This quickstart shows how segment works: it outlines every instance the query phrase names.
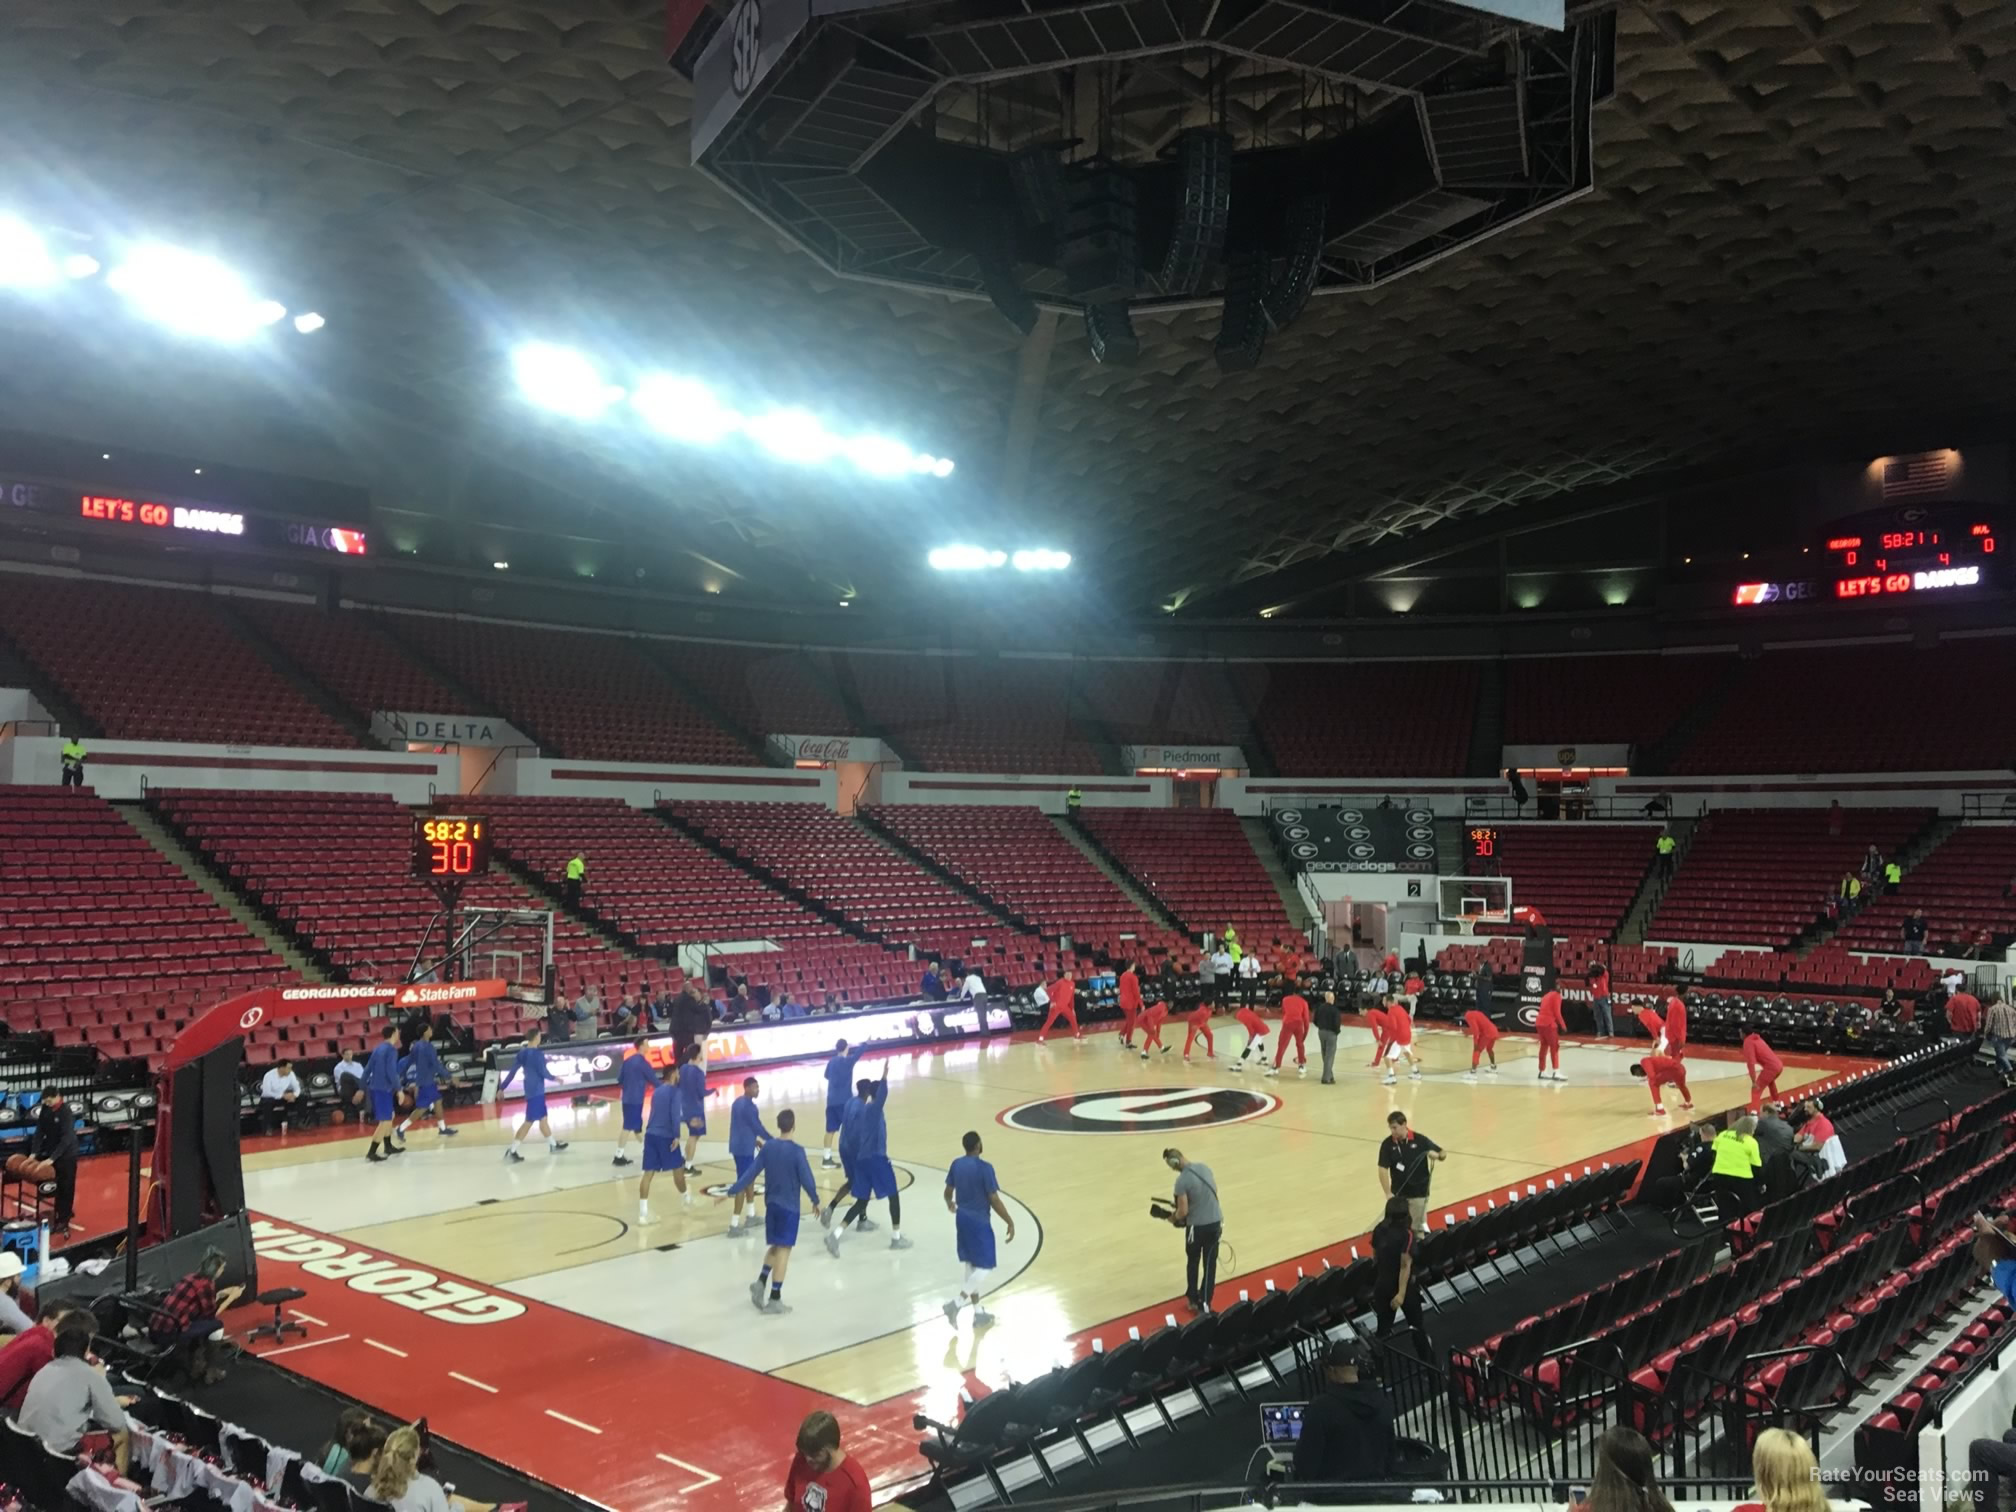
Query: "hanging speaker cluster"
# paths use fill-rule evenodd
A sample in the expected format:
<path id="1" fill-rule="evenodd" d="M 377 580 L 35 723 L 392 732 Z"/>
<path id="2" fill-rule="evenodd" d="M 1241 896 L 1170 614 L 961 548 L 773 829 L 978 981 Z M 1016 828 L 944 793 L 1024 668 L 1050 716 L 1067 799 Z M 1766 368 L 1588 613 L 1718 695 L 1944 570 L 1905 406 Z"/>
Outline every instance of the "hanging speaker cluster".
<path id="1" fill-rule="evenodd" d="M 1220 370 L 1228 373 L 1249 371 L 1257 366 L 1264 351 L 1268 328 L 1264 305 L 1267 289 L 1268 261 L 1263 252 L 1248 249 L 1235 253 L 1228 262 L 1220 333 L 1214 347 L 1214 358 Z"/>
<path id="2" fill-rule="evenodd" d="M 1122 302 L 1134 295 L 1140 275 L 1134 182 L 1124 171 L 1103 165 L 1084 172 L 1070 183 L 1069 206 L 1059 234 L 1057 259 L 1071 297 L 1089 305 Z"/>
<path id="3" fill-rule="evenodd" d="M 1192 294 L 1205 285 L 1222 254 L 1231 211 L 1234 143 L 1225 131 L 1199 127 L 1181 132 L 1174 147 L 1178 169 L 1177 198 L 1171 238 L 1160 268 L 1159 281 L 1166 294 Z"/>
<path id="4" fill-rule="evenodd" d="M 1130 366 L 1138 360 L 1140 351 L 1139 341 L 1132 323 L 1129 308 L 1124 302 L 1089 306 L 1086 313 L 1086 327 L 1089 348 L 1095 360 L 1103 364 Z"/>
<path id="5" fill-rule="evenodd" d="M 1271 270 L 1262 304 L 1269 326 L 1276 331 L 1285 329 L 1303 312 L 1316 286 L 1325 240 L 1329 195 L 1321 191 L 1302 195 L 1287 213 L 1286 256 L 1279 267 Z"/>

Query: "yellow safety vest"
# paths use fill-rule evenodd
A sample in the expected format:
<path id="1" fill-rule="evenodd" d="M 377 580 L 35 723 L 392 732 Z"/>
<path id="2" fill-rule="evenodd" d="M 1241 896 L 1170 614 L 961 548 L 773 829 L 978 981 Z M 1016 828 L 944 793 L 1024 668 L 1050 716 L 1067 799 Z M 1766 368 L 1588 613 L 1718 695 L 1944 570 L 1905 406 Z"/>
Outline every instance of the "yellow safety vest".
<path id="1" fill-rule="evenodd" d="M 1724 1130 L 1712 1141 L 1715 1157 L 1711 1175 L 1751 1178 L 1761 1165 L 1761 1152 L 1754 1137 L 1742 1135 L 1732 1130 Z"/>
<path id="2" fill-rule="evenodd" d="M 582 858 L 577 856 L 568 862 L 566 868 L 566 876 L 568 880 L 581 881 L 585 875 L 585 862 Z"/>
<path id="3" fill-rule="evenodd" d="M 83 744 L 73 740 L 66 740 L 61 749 L 62 759 L 66 762 L 82 762 L 86 757 L 87 753 Z"/>
<path id="4" fill-rule="evenodd" d="M 1902 872 L 1899 864 L 1892 862 L 1885 865 L 1885 882 L 1893 886 L 1901 881 Z"/>
<path id="5" fill-rule="evenodd" d="M 1673 837 L 1661 835 L 1657 842 L 1657 852 L 1662 855 L 1671 855 L 1676 848 L 1676 842 Z"/>

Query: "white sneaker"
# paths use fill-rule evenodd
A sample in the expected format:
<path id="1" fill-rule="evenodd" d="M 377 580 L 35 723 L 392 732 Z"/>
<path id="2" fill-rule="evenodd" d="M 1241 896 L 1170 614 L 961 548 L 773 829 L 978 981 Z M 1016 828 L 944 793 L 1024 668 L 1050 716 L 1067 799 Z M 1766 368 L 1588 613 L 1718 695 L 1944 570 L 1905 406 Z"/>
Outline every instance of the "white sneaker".
<path id="1" fill-rule="evenodd" d="M 942 1309 L 950 1325 L 956 1329 L 958 1325 L 958 1319 L 960 1308 L 959 1302 L 955 1300 L 948 1300 L 943 1305 Z"/>
<path id="2" fill-rule="evenodd" d="M 1462 1079 L 1466 1084 L 1477 1084 L 1479 1079 L 1476 1073 L 1472 1072 L 1464 1075 Z"/>
<path id="3" fill-rule="evenodd" d="M 1268 1068 L 1264 1074 L 1270 1078 L 1278 1078 L 1280 1073 L 1278 1068 Z"/>
<path id="4" fill-rule="evenodd" d="M 898 1235 L 892 1238 L 888 1247 L 892 1250 L 906 1250 L 913 1247 L 913 1241 L 906 1237 Z"/>
<path id="5" fill-rule="evenodd" d="M 1298 1077 L 1306 1077 L 1307 1069 L 1306 1064 L 1298 1064 L 1297 1071 Z"/>
<path id="6" fill-rule="evenodd" d="M 1557 1070 L 1552 1075 L 1551 1079 L 1558 1083 L 1565 1083 L 1568 1079 L 1565 1074 Z"/>
<path id="7" fill-rule="evenodd" d="M 1238 1074 L 1243 1073 L 1244 1067 L 1244 1061 L 1232 1062 L 1229 1069 L 1234 1074 Z"/>
<path id="8" fill-rule="evenodd" d="M 1415 1067 L 1410 1072 L 1410 1080 L 1418 1080 L 1422 1079 L 1423 1073 L 1419 1067 Z"/>
<path id="9" fill-rule="evenodd" d="M 975 1328 L 993 1325 L 995 1318 L 986 1308 L 976 1307 L 973 1318 Z"/>
<path id="10" fill-rule="evenodd" d="M 1495 1063 L 1486 1066 L 1483 1073 L 1488 1076 L 1495 1077 L 1498 1075 L 1499 1069 Z"/>
<path id="11" fill-rule="evenodd" d="M 656 1225 L 660 1220 L 657 1215 L 648 1212 L 640 1215 L 636 1222 L 638 1227 L 647 1227 Z"/>
<path id="12" fill-rule="evenodd" d="M 1383 1085 L 1390 1086 L 1397 1084 L 1397 1078 L 1393 1073 L 1389 1072 L 1383 1079 Z"/>

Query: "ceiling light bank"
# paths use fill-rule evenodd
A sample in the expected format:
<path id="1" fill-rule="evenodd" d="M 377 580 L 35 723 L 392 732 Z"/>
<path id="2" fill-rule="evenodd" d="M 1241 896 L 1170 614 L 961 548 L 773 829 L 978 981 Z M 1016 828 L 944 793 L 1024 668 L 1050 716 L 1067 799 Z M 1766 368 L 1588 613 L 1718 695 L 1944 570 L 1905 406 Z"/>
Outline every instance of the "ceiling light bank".
<path id="1" fill-rule="evenodd" d="M 288 310 L 277 301 L 257 296 L 236 272 L 210 256 L 167 245 L 145 244 L 128 249 L 105 275 L 104 284 L 140 315 L 181 334 L 228 343 L 240 342 L 288 317 Z M 102 270 L 98 258 L 82 251 L 59 252 L 43 234 L 18 217 L 0 214 L 0 287 L 33 292 L 65 282 L 93 280 Z M 320 314 L 305 311 L 294 318 L 294 329 L 306 335 L 327 324 Z"/>
<path id="2" fill-rule="evenodd" d="M 995 570 L 1011 565 L 1018 572 L 1053 572 L 1068 569 L 1072 560 L 1070 553 L 1045 549 L 1019 550 L 1011 554 L 1001 550 L 963 545 L 939 547 L 928 553 L 927 561 L 934 570 L 953 572 Z"/>
<path id="3" fill-rule="evenodd" d="M 690 445 L 712 445 L 738 435 L 780 460 L 806 466 L 846 461 L 868 475 L 885 478 L 919 475 L 946 478 L 955 470 L 951 460 L 913 451 L 899 441 L 873 434 L 848 437 L 835 434 L 807 410 L 785 407 L 746 415 L 725 404 L 699 381 L 672 374 L 648 374 L 629 389 L 607 380 L 587 356 L 571 348 L 532 342 L 517 349 L 511 362 L 521 393 L 534 404 L 577 419 L 597 419 L 626 397 L 637 416 L 660 435 Z"/>

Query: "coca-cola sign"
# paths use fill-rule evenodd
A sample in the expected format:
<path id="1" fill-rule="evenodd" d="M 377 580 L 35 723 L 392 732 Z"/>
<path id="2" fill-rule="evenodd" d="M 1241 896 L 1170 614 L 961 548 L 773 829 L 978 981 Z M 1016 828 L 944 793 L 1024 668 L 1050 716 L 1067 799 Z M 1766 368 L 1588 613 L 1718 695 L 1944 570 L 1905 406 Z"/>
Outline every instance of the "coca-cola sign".
<path id="1" fill-rule="evenodd" d="M 794 734 L 773 734 L 768 737 L 770 748 L 787 765 L 822 765 L 842 763 L 881 763 L 890 760 L 882 741 L 868 737 Z"/>

